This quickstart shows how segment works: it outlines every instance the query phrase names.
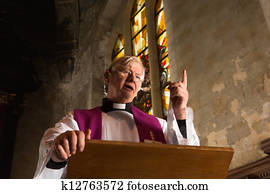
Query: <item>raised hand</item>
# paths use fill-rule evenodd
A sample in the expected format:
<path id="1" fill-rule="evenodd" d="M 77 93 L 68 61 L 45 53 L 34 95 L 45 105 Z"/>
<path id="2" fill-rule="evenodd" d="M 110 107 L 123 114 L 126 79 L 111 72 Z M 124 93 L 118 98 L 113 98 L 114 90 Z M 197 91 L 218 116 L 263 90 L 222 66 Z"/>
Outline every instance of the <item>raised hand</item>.
<path id="1" fill-rule="evenodd" d="M 176 119 L 181 120 L 186 119 L 186 110 L 189 94 L 188 96 L 187 83 L 187 74 L 186 70 L 183 70 L 182 81 L 181 83 L 180 81 L 174 82 L 170 82 L 169 85 L 170 92 L 170 96 L 172 103 L 172 104 L 176 118 Z"/>
<path id="2" fill-rule="evenodd" d="M 54 142 L 54 148 L 51 159 L 56 162 L 61 162 L 66 160 L 73 155 L 74 155 L 78 152 L 77 151 L 81 152 L 84 150 L 85 146 L 85 139 L 90 140 L 90 134 L 91 132 L 89 128 L 88 130 L 84 131 L 86 132 L 74 130 L 72 131 L 67 131 L 64 133 L 63 133 L 56 138 Z"/>

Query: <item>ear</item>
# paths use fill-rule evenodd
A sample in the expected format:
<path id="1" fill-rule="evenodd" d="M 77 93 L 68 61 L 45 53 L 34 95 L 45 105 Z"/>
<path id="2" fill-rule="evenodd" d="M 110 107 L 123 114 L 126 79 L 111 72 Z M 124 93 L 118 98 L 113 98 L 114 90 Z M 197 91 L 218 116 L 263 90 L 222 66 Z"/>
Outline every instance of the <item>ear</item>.
<path id="1" fill-rule="evenodd" d="M 108 85 L 109 81 L 110 71 L 107 69 L 104 74 L 104 81 L 105 85 Z"/>

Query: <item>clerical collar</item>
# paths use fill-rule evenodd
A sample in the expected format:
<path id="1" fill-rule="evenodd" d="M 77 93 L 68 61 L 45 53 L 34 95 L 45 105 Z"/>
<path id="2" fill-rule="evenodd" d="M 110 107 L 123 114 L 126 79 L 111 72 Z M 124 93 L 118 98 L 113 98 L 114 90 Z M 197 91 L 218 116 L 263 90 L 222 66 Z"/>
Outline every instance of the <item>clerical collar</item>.
<path id="1" fill-rule="evenodd" d="M 116 103 L 112 101 L 107 98 L 103 98 L 103 102 L 102 105 L 101 110 L 106 113 L 111 111 L 120 110 L 126 111 L 132 113 L 131 110 L 131 103 L 124 104 L 118 103 Z"/>

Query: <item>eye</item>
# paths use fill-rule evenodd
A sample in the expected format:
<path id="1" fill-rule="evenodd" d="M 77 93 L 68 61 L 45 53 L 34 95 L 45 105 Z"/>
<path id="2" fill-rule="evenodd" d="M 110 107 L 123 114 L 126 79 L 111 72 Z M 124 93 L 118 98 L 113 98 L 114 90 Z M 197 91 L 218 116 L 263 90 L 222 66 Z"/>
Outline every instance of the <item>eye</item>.
<path id="1" fill-rule="evenodd" d="M 138 75 L 137 74 L 136 79 L 137 79 L 142 82 L 143 82 L 143 80 L 142 76 Z"/>

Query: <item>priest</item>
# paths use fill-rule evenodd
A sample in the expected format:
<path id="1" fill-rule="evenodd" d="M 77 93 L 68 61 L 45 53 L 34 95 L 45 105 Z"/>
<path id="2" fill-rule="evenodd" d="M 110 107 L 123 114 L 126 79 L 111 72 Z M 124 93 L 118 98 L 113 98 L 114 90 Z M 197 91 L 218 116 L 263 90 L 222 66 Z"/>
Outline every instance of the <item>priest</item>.
<path id="1" fill-rule="evenodd" d="M 104 73 L 104 81 L 107 88 L 107 95 L 103 100 L 102 106 L 87 110 L 75 110 L 69 113 L 60 121 L 53 128 L 49 128 L 44 134 L 40 144 L 38 165 L 34 177 L 37 178 L 65 178 L 67 170 L 67 160 L 78 152 L 83 152 L 86 140 L 97 139 L 106 140 L 150 143 L 154 142 L 184 145 L 199 145 L 199 139 L 193 125 L 193 121 L 192 110 L 187 107 L 188 98 L 187 81 L 187 74 L 185 69 L 183 72 L 182 81 L 174 82 L 169 82 L 170 94 L 170 102 L 167 121 L 147 114 L 143 112 L 131 104 L 140 89 L 144 79 L 145 69 L 143 64 L 137 57 L 131 56 L 127 56 L 116 59 Z"/>

